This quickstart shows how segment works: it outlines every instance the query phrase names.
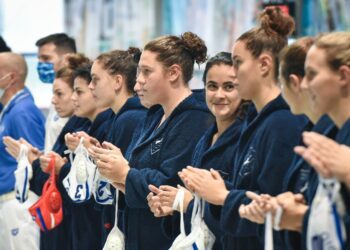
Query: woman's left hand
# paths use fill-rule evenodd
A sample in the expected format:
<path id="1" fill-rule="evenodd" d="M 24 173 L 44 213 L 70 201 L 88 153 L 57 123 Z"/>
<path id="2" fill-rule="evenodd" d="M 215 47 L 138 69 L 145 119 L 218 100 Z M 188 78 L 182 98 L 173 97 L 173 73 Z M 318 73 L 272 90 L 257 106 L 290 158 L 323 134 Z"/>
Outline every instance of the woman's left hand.
<path id="1" fill-rule="evenodd" d="M 180 177 L 186 185 L 188 187 L 209 203 L 216 205 L 223 205 L 229 192 L 226 188 L 224 181 L 220 175 L 219 172 L 212 169 L 210 171 L 189 166 L 182 170 L 179 174 Z"/>
<path id="2" fill-rule="evenodd" d="M 96 160 L 96 164 L 102 176 L 106 177 L 108 179 L 113 183 L 124 184 L 125 186 L 126 177 L 130 169 L 128 162 L 123 156 L 120 149 L 112 144 L 107 142 L 102 143 L 103 148 L 98 148 L 100 147 L 93 146 L 89 149 L 89 153 L 93 155 L 94 159 Z"/>

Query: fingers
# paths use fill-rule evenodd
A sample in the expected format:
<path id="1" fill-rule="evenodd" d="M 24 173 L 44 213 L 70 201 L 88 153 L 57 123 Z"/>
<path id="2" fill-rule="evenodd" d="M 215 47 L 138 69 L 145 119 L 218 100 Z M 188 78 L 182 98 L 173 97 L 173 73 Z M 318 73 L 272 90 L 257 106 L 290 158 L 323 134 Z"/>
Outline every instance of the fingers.
<path id="1" fill-rule="evenodd" d="M 153 192 L 150 192 L 147 196 L 146 198 L 149 203 L 154 195 Z"/>
<path id="2" fill-rule="evenodd" d="M 90 144 L 99 148 L 101 148 L 100 142 L 95 138 L 91 137 L 90 136 L 89 142 Z"/>
<path id="3" fill-rule="evenodd" d="M 7 136 L 6 135 L 3 139 L 3 143 L 4 143 L 6 147 L 6 150 L 13 158 L 17 159 L 18 156 L 20 151 L 20 147 L 21 143 L 20 142 L 16 140 L 11 137 Z"/>
<path id="4" fill-rule="evenodd" d="M 39 160 L 40 162 L 40 166 L 43 172 L 48 173 L 50 172 L 50 169 L 48 167 L 51 160 L 51 158 L 45 155 L 41 156 L 40 156 Z"/>
<path id="5" fill-rule="evenodd" d="M 33 148 L 32 144 L 31 144 L 23 138 L 20 138 L 19 141 L 20 143 L 24 144 L 29 148 Z"/>
<path id="6" fill-rule="evenodd" d="M 247 191 L 246 194 L 246 196 L 252 200 L 255 200 L 257 202 L 261 202 L 261 200 L 260 195 L 257 194 L 253 192 L 249 191 Z"/>
<path id="7" fill-rule="evenodd" d="M 245 218 L 253 222 L 258 223 L 264 223 L 265 214 L 264 211 L 261 210 L 258 205 L 255 201 L 253 201 L 248 205 L 241 205 L 239 208 L 239 213 L 242 218 Z"/>
<path id="8" fill-rule="evenodd" d="M 178 188 L 171 186 L 167 185 L 163 185 L 159 187 L 160 190 L 170 192 L 175 192 L 175 194 L 178 190 Z"/>
<path id="9" fill-rule="evenodd" d="M 306 202 L 303 195 L 301 194 L 295 194 L 294 197 L 296 202 L 302 203 L 306 203 Z"/>
<path id="10" fill-rule="evenodd" d="M 106 149 L 112 150 L 116 150 L 116 151 L 121 153 L 120 149 L 111 143 L 109 142 L 104 141 L 102 144 L 102 146 Z"/>
<path id="11" fill-rule="evenodd" d="M 222 178 L 219 172 L 213 169 L 210 169 L 210 172 L 212 176 L 215 180 L 219 180 L 222 179 Z"/>
<path id="12" fill-rule="evenodd" d="M 151 192 L 157 195 L 158 194 L 162 191 L 155 186 L 150 184 L 148 187 Z"/>

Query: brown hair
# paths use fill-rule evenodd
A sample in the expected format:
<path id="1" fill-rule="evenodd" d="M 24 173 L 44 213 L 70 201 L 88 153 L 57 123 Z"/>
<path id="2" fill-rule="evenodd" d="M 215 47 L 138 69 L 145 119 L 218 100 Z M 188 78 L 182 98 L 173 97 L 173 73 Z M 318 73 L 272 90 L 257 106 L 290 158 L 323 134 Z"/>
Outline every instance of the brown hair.
<path id="1" fill-rule="evenodd" d="M 240 36 L 236 41 L 241 41 L 245 42 L 246 48 L 250 51 L 254 58 L 258 58 L 262 52 L 266 51 L 270 52 L 274 60 L 275 70 L 275 77 L 277 80 L 278 74 L 278 55 L 281 50 L 287 45 L 287 36 L 291 34 L 294 30 L 295 26 L 293 18 L 288 15 L 283 13 L 279 7 L 268 7 L 261 13 L 260 18 L 260 27 L 254 28 Z"/>
<path id="2" fill-rule="evenodd" d="M 125 78 L 127 89 L 129 93 L 134 93 L 134 86 L 136 82 L 137 64 L 134 58 L 142 52 L 138 48 L 130 47 L 127 51 L 121 50 L 116 50 L 105 53 L 98 56 L 96 60 L 101 64 L 103 69 L 107 71 L 111 75 L 115 75 L 120 74 Z"/>
<path id="3" fill-rule="evenodd" d="M 177 63 L 181 68 L 184 82 L 187 84 L 190 80 L 192 78 L 194 66 L 194 61 L 198 64 L 205 62 L 207 58 L 207 48 L 204 41 L 200 37 L 195 34 L 191 32 L 186 32 L 179 37 L 171 35 L 163 36 L 149 42 L 144 48 L 144 49 L 152 52 L 157 53 L 157 60 L 163 64 L 163 66 L 167 68 Z"/>
<path id="4" fill-rule="evenodd" d="M 345 65 L 350 66 L 350 32 L 335 32 L 333 33 L 323 34 L 317 38 L 315 42 L 315 46 L 321 49 L 325 49 L 326 57 L 327 62 L 331 69 L 338 70 L 340 66 Z"/>
<path id="5" fill-rule="evenodd" d="M 73 89 L 74 81 L 74 71 L 78 68 L 84 66 L 88 66 L 92 63 L 90 59 L 86 57 L 82 54 L 69 54 L 69 55 L 65 57 L 66 65 L 57 72 L 56 77 L 57 79 L 61 79 L 65 82 Z"/>
<path id="6" fill-rule="evenodd" d="M 304 77 L 305 73 L 304 66 L 307 53 L 310 48 L 314 43 L 314 39 L 311 37 L 304 37 L 299 39 L 289 46 L 284 48 L 280 53 L 279 58 L 281 69 L 281 75 L 286 81 L 288 87 L 289 85 L 289 77 L 292 73 L 302 78 Z"/>

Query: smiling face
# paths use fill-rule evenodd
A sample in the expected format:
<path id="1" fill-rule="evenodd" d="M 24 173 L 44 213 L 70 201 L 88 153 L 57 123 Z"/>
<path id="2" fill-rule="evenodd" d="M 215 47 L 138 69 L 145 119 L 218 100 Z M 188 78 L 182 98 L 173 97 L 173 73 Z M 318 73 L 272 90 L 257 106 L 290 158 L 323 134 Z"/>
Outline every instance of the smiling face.
<path id="1" fill-rule="evenodd" d="M 224 121 L 233 121 L 235 117 L 235 113 L 241 101 L 236 88 L 235 87 L 235 83 L 236 77 L 232 66 L 227 65 L 223 64 L 218 64 L 220 65 L 215 65 L 210 68 L 207 74 L 206 81 L 206 102 L 210 110 L 217 120 Z"/>
<path id="2" fill-rule="evenodd" d="M 242 99 L 249 100 L 253 100 L 260 88 L 259 83 L 258 77 L 260 74 L 258 70 L 258 60 L 253 57 L 251 53 L 247 50 L 244 41 L 237 41 L 233 47 L 232 53 L 234 68 L 237 79 L 237 89 Z"/>
<path id="3" fill-rule="evenodd" d="M 72 93 L 73 95 L 73 91 L 72 89 L 66 82 L 59 78 L 57 80 L 57 77 L 54 81 L 53 86 L 53 92 L 52 103 L 54 106 L 56 111 L 61 118 L 68 117 L 72 115 L 74 111 L 74 107 L 73 102 L 71 99 Z"/>
<path id="4" fill-rule="evenodd" d="M 108 73 L 107 70 L 104 69 L 101 64 L 98 60 L 95 60 L 92 66 L 91 71 L 92 82 L 89 84 L 89 88 L 91 91 L 95 99 L 96 103 L 97 106 L 101 108 L 108 107 L 112 107 L 116 97 L 115 84 L 115 78 Z"/>
<path id="5" fill-rule="evenodd" d="M 96 102 L 95 101 L 91 91 L 88 87 L 89 83 L 85 79 L 78 77 L 74 79 L 74 91 L 72 96 L 72 100 L 74 104 L 74 114 L 79 117 L 88 118 L 92 120 L 97 110 Z"/>
<path id="6" fill-rule="evenodd" d="M 332 70 L 327 63 L 326 59 L 326 55 L 325 51 L 314 46 L 312 46 L 307 55 L 305 65 L 306 80 L 305 83 L 309 87 L 309 91 L 312 105 L 312 108 L 316 110 L 322 114 L 330 113 L 340 98 L 341 90 L 337 86 L 338 76 L 337 72 Z"/>
<path id="7" fill-rule="evenodd" d="M 138 75 L 136 83 L 134 89 L 138 95 L 142 104 L 147 107 L 152 106 L 157 104 L 161 104 L 165 103 L 168 97 L 168 90 L 170 85 L 166 77 L 165 70 L 163 66 L 160 62 L 156 60 L 157 54 L 146 50 L 142 54 L 139 62 L 138 71 Z"/>

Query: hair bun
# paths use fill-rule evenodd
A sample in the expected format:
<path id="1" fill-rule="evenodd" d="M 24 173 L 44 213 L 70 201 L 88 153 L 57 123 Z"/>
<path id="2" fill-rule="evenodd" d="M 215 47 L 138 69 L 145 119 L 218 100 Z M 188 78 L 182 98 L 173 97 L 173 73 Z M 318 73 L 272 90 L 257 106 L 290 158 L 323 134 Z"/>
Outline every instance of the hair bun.
<path id="1" fill-rule="evenodd" d="M 185 47 L 190 53 L 193 57 L 195 61 L 197 64 L 204 63 L 207 59 L 207 48 L 204 41 L 201 38 L 195 34 L 191 32 L 184 32 L 180 37 L 180 38 L 184 43 Z"/>
<path id="2" fill-rule="evenodd" d="M 285 37 L 289 35 L 293 32 L 295 28 L 295 24 L 293 18 L 287 14 L 286 14 L 278 7 L 273 6 L 271 7 L 267 7 L 262 13 L 260 17 L 261 24 L 261 28 L 265 30 L 267 33 L 272 32 L 276 33 L 283 37 Z"/>
<path id="3" fill-rule="evenodd" d="M 82 66 L 89 65 L 91 64 L 91 60 L 83 55 L 84 54 L 76 53 L 66 54 L 64 61 L 65 59 L 66 65 L 69 69 L 74 70 L 79 67 Z"/>
<path id="4" fill-rule="evenodd" d="M 140 59 L 141 55 L 141 53 L 142 53 L 140 49 L 135 47 L 129 47 L 127 51 L 129 55 L 133 56 L 135 62 L 138 63 Z"/>
<path id="5" fill-rule="evenodd" d="M 127 51 L 130 55 L 139 54 L 141 53 L 141 50 L 139 48 L 133 47 L 129 47 Z"/>

